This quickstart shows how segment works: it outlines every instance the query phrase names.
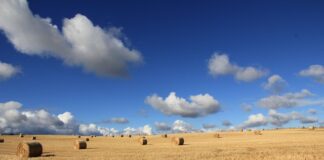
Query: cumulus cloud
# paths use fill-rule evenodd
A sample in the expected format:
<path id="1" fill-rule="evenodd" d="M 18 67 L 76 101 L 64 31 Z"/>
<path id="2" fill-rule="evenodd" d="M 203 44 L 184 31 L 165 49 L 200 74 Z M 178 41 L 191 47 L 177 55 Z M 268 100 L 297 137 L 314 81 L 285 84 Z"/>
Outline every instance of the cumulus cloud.
<path id="1" fill-rule="evenodd" d="M 171 126 L 164 122 L 155 122 L 155 127 L 157 131 L 169 131 L 173 128 Z"/>
<path id="2" fill-rule="evenodd" d="M 317 100 L 311 99 L 309 98 L 315 95 L 309 91 L 305 89 L 304 89 L 299 92 L 289 93 L 288 93 L 281 95 L 273 95 L 263 98 L 258 101 L 258 105 L 262 107 L 270 109 L 287 108 L 302 106 L 322 105 L 324 105 L 324 101 L 322 100 Z"/>
<path id="3" fill-rule="evenodd" d="M 152 135 L 153 131 L 152 133 L 152 129 L 149 125 L 145 125 L 142 127 L 136 128 L 128 127 L 123 130 L 123 134 L 130 135 L 136 134 L 145 135 Z"/>
<path id="4" fill-rule="evenodd" d="M 7 63 L 1 62 L 0 60 L 0 80 L 5 80 L 10 78 L 14 76 L 21 71 L 20 70 L 19 68 Z"/>
<path id="5" fill-rule="evenodd" d="M 232 123 L 230 121 L 226 120 L 225 119 L 222 123 L 223 126 L 228 127 L 232 125 Z"/>
<path id="6" fill-rule="evenodd" d="M 249 82 L 253 81 L 262 77 L 267 73 L 265 70 L 249 66 L 247 67 L 242 67 L 237 65 L 230 62 L 228 55 L 224 54 L 219 54 L 215 53 L 209 60 L 208 66 L 209 72 L 212 75 L 216 77 L 218 76 L 225 75 L 233 75 L 236 79 L 240 81 Z"/>
<path id="7" fill-rule="evenodd" d="M 279 126 L 284 126 L 282 125 L 286 124 L 292 120 L 294 120 L 299 119 L 297 118 L 301 116 L 296 112 L 292 112 L 288 114 L 279 113 L 275 110 L 271 109 L 270 111 L 269 109 L 269 116 L 268 120 L 272 125 Z"/>
<path id="8" fill-rule="evenodd" d="M 306 69 L 300 71 L 299 74 L 301 76 L 307 77 L 311 77 L 313 79 L 317 82 L 324 84 L 324 66 L 322 65 L 312 65 L 310 66 Z"/>
<path id="9" fill-rule="evenodd" d="M 217 126 L 214 124 L 208 124 L 204 123 L 206 124 L 202 124 L 203 129 L 207 129 L 205 130 L 212 129 L 213 129 Z"/>
<path id="10" fill-rule="evenodd" d="M 250 112 L 252 109 L 253 108 L 251 104 L 243 103 L 242 105 L 241 103 L 241 108 L 246 112 Z"/>
<path id="11" fill-rule="evenodd" d="M 220 106 L 219 102 L 210 95 L 208 94 L 202 94 L 191 96 L 190 97 L 191 102 L 189 102 L 185 99 L 180 97 L 177 97 L 175 92 L 171 92 L 168 97 L 167 96 L 164 100 L 163 98 L 156 95 L 148 96 L 145 101 L 145 103 L 149 104 L 149 105 L 167 115 L 179 115 L 183 117 L 192 117 L 190 118 L 199 117 L 206 116 L 206 115 L 218 112 L 220 110 Z"/>
<path id="12" fill-rule="evenodd" d="M 294 111 L 289 113 L 280 113 L 275 110 L 271 109 L 270 109 L 267 117 L 260 113 L 259 114 L 251 115 L 249 116 L 248 120 L 237 126 L 237 128 L 250 128 L 264 126 L 270 123 L 271 124 L 274 126 L 280 127 L 294 120 L 299 121 L 301 124 L 314 123 L 318 122 L 318 118 L 305 116 L 299 113 Z"/>
<path id="13" fill-rule="evenodd" d="M 263 114 L 259 113 L 260 114 L 254 114 L 249 116 L 248 119 L 249 120 L 244 121 L 242 125 L 239 126 L 239 128 L 250 128 L 262 126 L 267 124 L 268 122 L 266 118 Z"/>
<path id="14" fill-rule="evenodd" d="M 99 127 L 94 124 L 77 124 L 71 112 L 65 112 L 61 114 L 55 115 L 50 113 L 43 109 L 37 110 L 27 110 L 22 111 L 22 104 L 18 102 L 14 101 L 8 101 L 10 102 L 0 103 L 0 133 L 21 133 L 19 132 L 30 134 L 82 134 L 86 135 L 93 134 L 105 134 L 114 133 L 117 131 L 113 129 Z"/>
<path id="15" fill-rule="evenodd" d="M 70 66 L 81 66 L 85 71 L 93 73 L 103 76 L 127 76 L 127 63 L 138 63 L 143 60 L 139 51 L 130 48 L 125 45 L 120 36 L 122 35 L 120 29 L 113 27 L 107 30 L 95 25 L 85 16 L 77 13 L 73 18 L 65 18 L 63 21 L 62 32 L 52 23 L 50 18 L 43 18 L 32 13 L 26 0 L 10 0 L 12 1 L 0 0 L 0 29 L 3 30 L 5 35 L 18 51 L 28 55 L 50 56 L 61 59 L 64 63 Z"/>
<path id="16" fill-rule="evenodd" d="M 173 123 L 172 128 L 173 132 L 187 133 L 190 132 L 194 131 L 194 129 L 192 125 L 191 124 L 181 120 L 177 120 Z"/>
<path id="17" fill-rule="evenodd" d="M 263 85 L 264 89 L 271 91 L 271 92 L 277 94 L 275 93 L 280 93 L 285 88 L 286 84 L 286 82 L 281 76 L 277 75 L 272 75 L 272 76 L 268 78 L 267 83 L 266 83 Z"/>

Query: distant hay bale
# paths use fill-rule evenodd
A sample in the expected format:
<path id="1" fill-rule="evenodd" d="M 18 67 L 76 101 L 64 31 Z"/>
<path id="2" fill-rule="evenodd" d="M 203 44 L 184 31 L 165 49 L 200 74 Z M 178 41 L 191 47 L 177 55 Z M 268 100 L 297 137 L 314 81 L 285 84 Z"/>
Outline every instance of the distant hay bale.
<path id="1" fill-rule="evenodd" d="M 116 136 L 112 135 L 113 138 Z"/>
<path id="2" fill-rule="evenodd" d="M 33 135 L 32 140 L 36 140 L 36 136 L 34 136 Z"/>
<path id="3" fill-rule="evenodd" d="M 161 135 L 163 138 L 167 138 L 167 134 L 163 134 Z"/>
<path id="4" fill-rule="evenodd" d="M 74 149 L 86 149 L 87 147 L 87 143 L 84 141 L 80 140 L 76 140 L 74 144 Z"/>
<path id="5" fill-rule="evenodd" d="M 91 139 L 87 138 L 84 140 L 88 141 Z"/>
<path id="6" fill-rule="evenodd" d="M 182 137 L 173 137 L 171 140 L 171 142 L 175 144 L 176 145 L 183 145 L 184 143 L 184 138 Z"/>
<path id="7" fill-rule="evenodd" d="M 123 133 L 121 136 L 120 134 L 120 137 L 124 137 Z"/>
<path id="8" fill-rule="evenodd" d="M 140 139 L 139 137 L 139 143 L 142 145 L 147 145 L 148 141 L 145 137 L 141 137 Z"/>
<path id="9" fill-rule="evenodd" d="M 23 138 L 24 136 L 25 135 L 21 133 L 20 132 L 19 137 Z"/>
<path id="10" fill-rule="evenodd" d="M 253 134 L 258 135 L 262 135 L 261 131 L 258 130 L 253 132 L 255 133 Z"/>
<path id="11" fill-rule="evenodd" d="M 0 143 L 4 143 L 4 139 L 2 138 L 0 138 Z"/>
<path id="12" fill-rule="evenodd" d="M 314 126 L 310 126 L 309 129 L 311 130 L 315 130 L 317 128 Z"/>
<path id="13" fill-rule="evenodd" d="M 17 155 L 20 159 L 25 158 L 25 159 L 29 157 L 37 157 L 42 155 L 43 150 L 42 145 L 38 142 L 23 142 L 19 143 L 19 144 L 17 148 L 17 152 L 16 153 Z"/>
<path id="14" fill-rule="evenodd" d="M 129 135 L 129 138 L 133 137 L 131 136 L 133 135 Z"/>
<path id="15" fill-rule="evenodd" d="M 79 135 L 76 137 L 81 138 L 81 136 Z"/>
<path id="16" fill-rule="evenodd" d="M 215 136 L 213 137 L 217 138 L 221 138 L 221 137 L 219 133 L 217 133 L 213 135 Z"/>
<path id="17" fill-rule="evenodd" d="M 91 135 L 91 139 L 92 138 L 95 136 Z"/>

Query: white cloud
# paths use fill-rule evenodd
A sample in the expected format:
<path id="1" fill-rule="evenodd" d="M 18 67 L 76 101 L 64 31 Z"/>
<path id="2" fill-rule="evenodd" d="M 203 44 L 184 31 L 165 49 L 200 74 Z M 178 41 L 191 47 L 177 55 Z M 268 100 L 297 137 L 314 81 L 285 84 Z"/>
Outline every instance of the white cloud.
<path id="1" fill-rule="evenodd" d="M 31 55 L 48 56 L 54 57 L 63 60 L 65 64 L 72 66 L 81 66 L 85 71 L 97 74 L 103 76 L 127 76 L 127 63 L 137 63 L 142 61 L 141 55 L 138 51 L 128 48 L 121 39 L 121 34 L 119 29 L 113 28 L 108 29 L 107 31 L 98 26 L 94 25 L 85 15 L 77 14 L 71 19 L 65 18 L 63 22 L 62 34 L 56 25 L 52 24 L 50 18 L 42 18 L 37 15 L 33 15 L 29 8 L 26 0 L 13 0 L 9 1 L 1 0 L 0 5 L 0 28 L 17 50 L 25 54 Z"/>
<path id="2" fill-rule="evenodd" d="M 320 65 L 310 65 L 312 66 L 308 66 L 310 67 L 306 69 L 300 71 L 299 74 L 300 76 L 309 77 L 313 78 L 315 81 L 320 83 L 324 84 L 324 66 Z"/>
<path id="3" fill-rule="evenodd" d="M 322 105 L 324 105 L 324 101 L 322 100 L 314 100 L 309 98 L 315 95 L 309 91 L 305 89 L 304 89 L 299 92 L 292 93 L 288 93 L 281 95 L 274 95 L 263 98 L 258 101 L 258 105 L 265 108 L 271 109 L 286 108 L 302 106 Z"/>
<path id="4" fill-rule="evenodd" d="M 0 133 L 20 133 L 20 132 L 28 134 L 82 134 L 86 135 L 93 134 L 103 134 L 116 133 L 117 131 L 113 129 L 99 127 L 94 124 L 79 124 L 74 120 L 74 116 L 70 112 L 66 112 L 57 115 L 51 114 L 45 110 L 41 109 L 39 110 L 35 110 L 31 111 L 31 110 L 22 111 L 22 104 L 18 102 L 14 101 L 8 101 L 10 102 L 0 103 Z"/>
<path id="5" fill-rule="evenodd" d="M 225 75 L 233 75 L 237 80 L 246 82 L 250 82 L 260 78 L 268 73 L 264 70 L 249 66 L 247 67 L 242 67 L 234 64 L 230 62 L 228 55 L 224 54 L 219 54 L 215 53 L 209 60 L 208 66 L 209 72 L 212 75 L 216 77 L 218 76 Z"/>
<path id="6" fill-rule="evenodd" d="M 254 114 L 249 116 L 248 120 L 244 121 L 243 124 L 239 125 L 238 128 L 250 128 L 262 126 L 267 124 L 268 122 L 266 118 L 263 114 L 259 113 L 260 114 Z"/>
<path id="7" fill-rule="evenodd" d="M 68 124 L 72 122 L 73 122 L 74 118 L 74 116 L 69 112 L 65 112 L 61 114 L 60 113 L 57 117 L 65 124 Z"/>
<path id="8" fill-rule="evenodd" d="M 282 125 L 286 124 L 292 120 L 297 120 L 300 115 L 296 112 L 292 112 L 287 114 L 279 113 L 275 110 L 270 109 L 268 115 L 269 113 L 269 117 L 268 120 L 272 125 L 279 126 L 284 126 Z"/>
<path id="9" fill-rule="evenodd" d="M 264 89 L 271 91 L 273 93 L 280 93 L 285 88 L 286 84 L 286 82 L 281 76 L 277 75 L 272 75 L 272 76 L 268 78 L 267 83 L 265 83 L 263 87 L 264 87 Z"/>
<path id="10" fill-rule="evenodd" d="M 8 79 L 12 77 L 21 71 L 20 70 L 19 68 L 7 63 L 1 62 L 0 60 L 0 80 L 3 80 Z"/>
<path id="11" fill-rule="evenodd" d="M 95 135 L 99 134 L 99 132 L 98 127 L 94 124 L 80 124 L 79 129 L 79 133 L 85 135 Z"/>
<path id="12" fill-rule="evenodd" d="M 145 101 L 149 105 L 167 115 L 179 115 L 183 117 L 199 117 L 206 116 L 206 115 L 218 112 L 220 109 L 220 105 L 218 101 L 208 94 L 202 94 L 191 96 L 190 97 L 191 102 L 189 102 L 185 99 L 180 97 L 177 97 L 175 92 L 171 92 L 168 97 L 167 96 L 164 100 L 163 98 L 156 95 L 148 96 Z"/>
<path id="13" fill-rule="evenodd" d="M 173 124 L 172 126 L 172 130 L 175 132 L 179 132 L 183 133 L 192 132 L 194 130 L 192 125 L 184 121 L 180 120 L 176 120 Z"/>
<path id="14" fill-rule="evenodd" d="M 237 128 L 250 128 L 264 126 L 268 124 L 269 123 L 273 125 L 274 126 L 280 127 L 294 120 L 298 121 L 302 124 L 310 123 L 314 123 L 318 122 L 318 118 L 314 117 L 308 117 L 303 115 L 299 113 L 294 111 L 289 113 L 280 113 L 275 110 L 271 109 L 270 109 L 267 117 L 260 113 L 258 114 L 250 115 L 248 119 L 244 122 L 236 127 Z"/>
<path id="15" fill-rule="evenodd" d="M 152 135 L 152 129 L 149 125 L 145 125 L 142 127 L 140 127 L 136 129 L 131 127 L 128 127 L 123 130 L 123 134 L 129 135 L 130 133 L 130 135 L 135 134 L 139 134 L 143 135 L 141 134 L 148 135 Z"/>

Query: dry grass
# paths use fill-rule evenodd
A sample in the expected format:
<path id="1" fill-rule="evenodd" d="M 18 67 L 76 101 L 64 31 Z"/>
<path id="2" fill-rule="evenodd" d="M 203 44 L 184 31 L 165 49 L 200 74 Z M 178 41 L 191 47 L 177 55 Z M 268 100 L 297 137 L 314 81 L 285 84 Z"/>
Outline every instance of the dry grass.
<path id="1" fill-rule="evenodd" d="M 126 160 L 130 159 L 135 160 L 151 160 L 149 159 L 160 160 L 168 159 L 175 160 L 195 160 L 199 159 L 214 160 L 271 160 L 323 160 L 324 154 L 324 129 L 308 130 L 310 129 L 287 129 L 283 130 L 262 131 L 262 136 L 257 136 L 252 132 L 221 132 L 222 138 L 216 139 L 213 137 L 214 133 L 181 134 L 173 135 L 171 133 L 170 137 L 176 136 L 185 138 L 185 145 L 180 146 L 174 145 L 170 142 L 170 138 L 161 138 L 161 135 L 151 136 L 147 136 L 148 141 L 148 145 L 140 145 L 137 141 L 138 136 L 133 136 L 136 138 L 116 138 L 100 136 L 97 137 L 87 143 L 87 149 L 83 150 L 73 150 L 73 142 L 78 139 L 74 136 L 42 135 L 37 135 L 37 141 L 41 142 L 43 146 L 43 152 L 42 157 L 37 157 L 34 159 L 55 159 L 84 160 L 88 159 L 103 160 L 115 160 L 122 159 Z M 15 153 L 19 142 L 31 139 L 31 136 L 27 135 L 23 138 L 16 136 L 0 136 L 7 141 L 0 144 L 0 159 L 3 160 L 17 159 Z"/>

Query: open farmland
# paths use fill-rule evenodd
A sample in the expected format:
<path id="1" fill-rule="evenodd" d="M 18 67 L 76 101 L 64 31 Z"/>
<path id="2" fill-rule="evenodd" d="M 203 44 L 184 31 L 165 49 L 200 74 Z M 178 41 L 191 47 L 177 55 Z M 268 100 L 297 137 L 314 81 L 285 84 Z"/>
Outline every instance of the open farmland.
<path id="1" fill-rule="evenodd" d="M 87 143 L 88 147 L 84 150 L 75 150 L 72 143 L 78 138 L 75 136 L 49 135 L 37 135 L 37 141 L 43 145 L 43 153 L 41 157 L 31 159 L 124 159 L 140 160 L 145 159 L 181 159 L 185 160 L 208 159 L 222 159 L 226 160 L 239 159 L 253 160 L 257 159 L 272 160 L 322 160 L 324 156 L 324 129 L 309 130 L 307 129 L 285 129 L 283 130 L 274 130 L 262 131 L 262 135 L 256 135 L 252 132 L 219 132 L 222 138 L 215 138 L 213 133 L 199 133 L 168 135 L 168 138 L 163 138 L 159 135 L 147 136 L 148 141 L 148 145 L 140 145 L 138 141 L 139 136 L 127 137 L 108 137 L 100 136 L 91 138 Z M 17 145 L 21 141 L 31 141 L 32 135 L 27 135 L 21 139 L 17 136 L 0 136 L 5 139 L 5 143 L 0 143 L 0 160 L 17 159 L 15 155 Z M 182 136 L 185 140 L 185 144 L 181 146 L 177 146 L 171 143 L 171 136 Z M 81 139 L 87 138 L 86 136 L 82 136 Z"/>

